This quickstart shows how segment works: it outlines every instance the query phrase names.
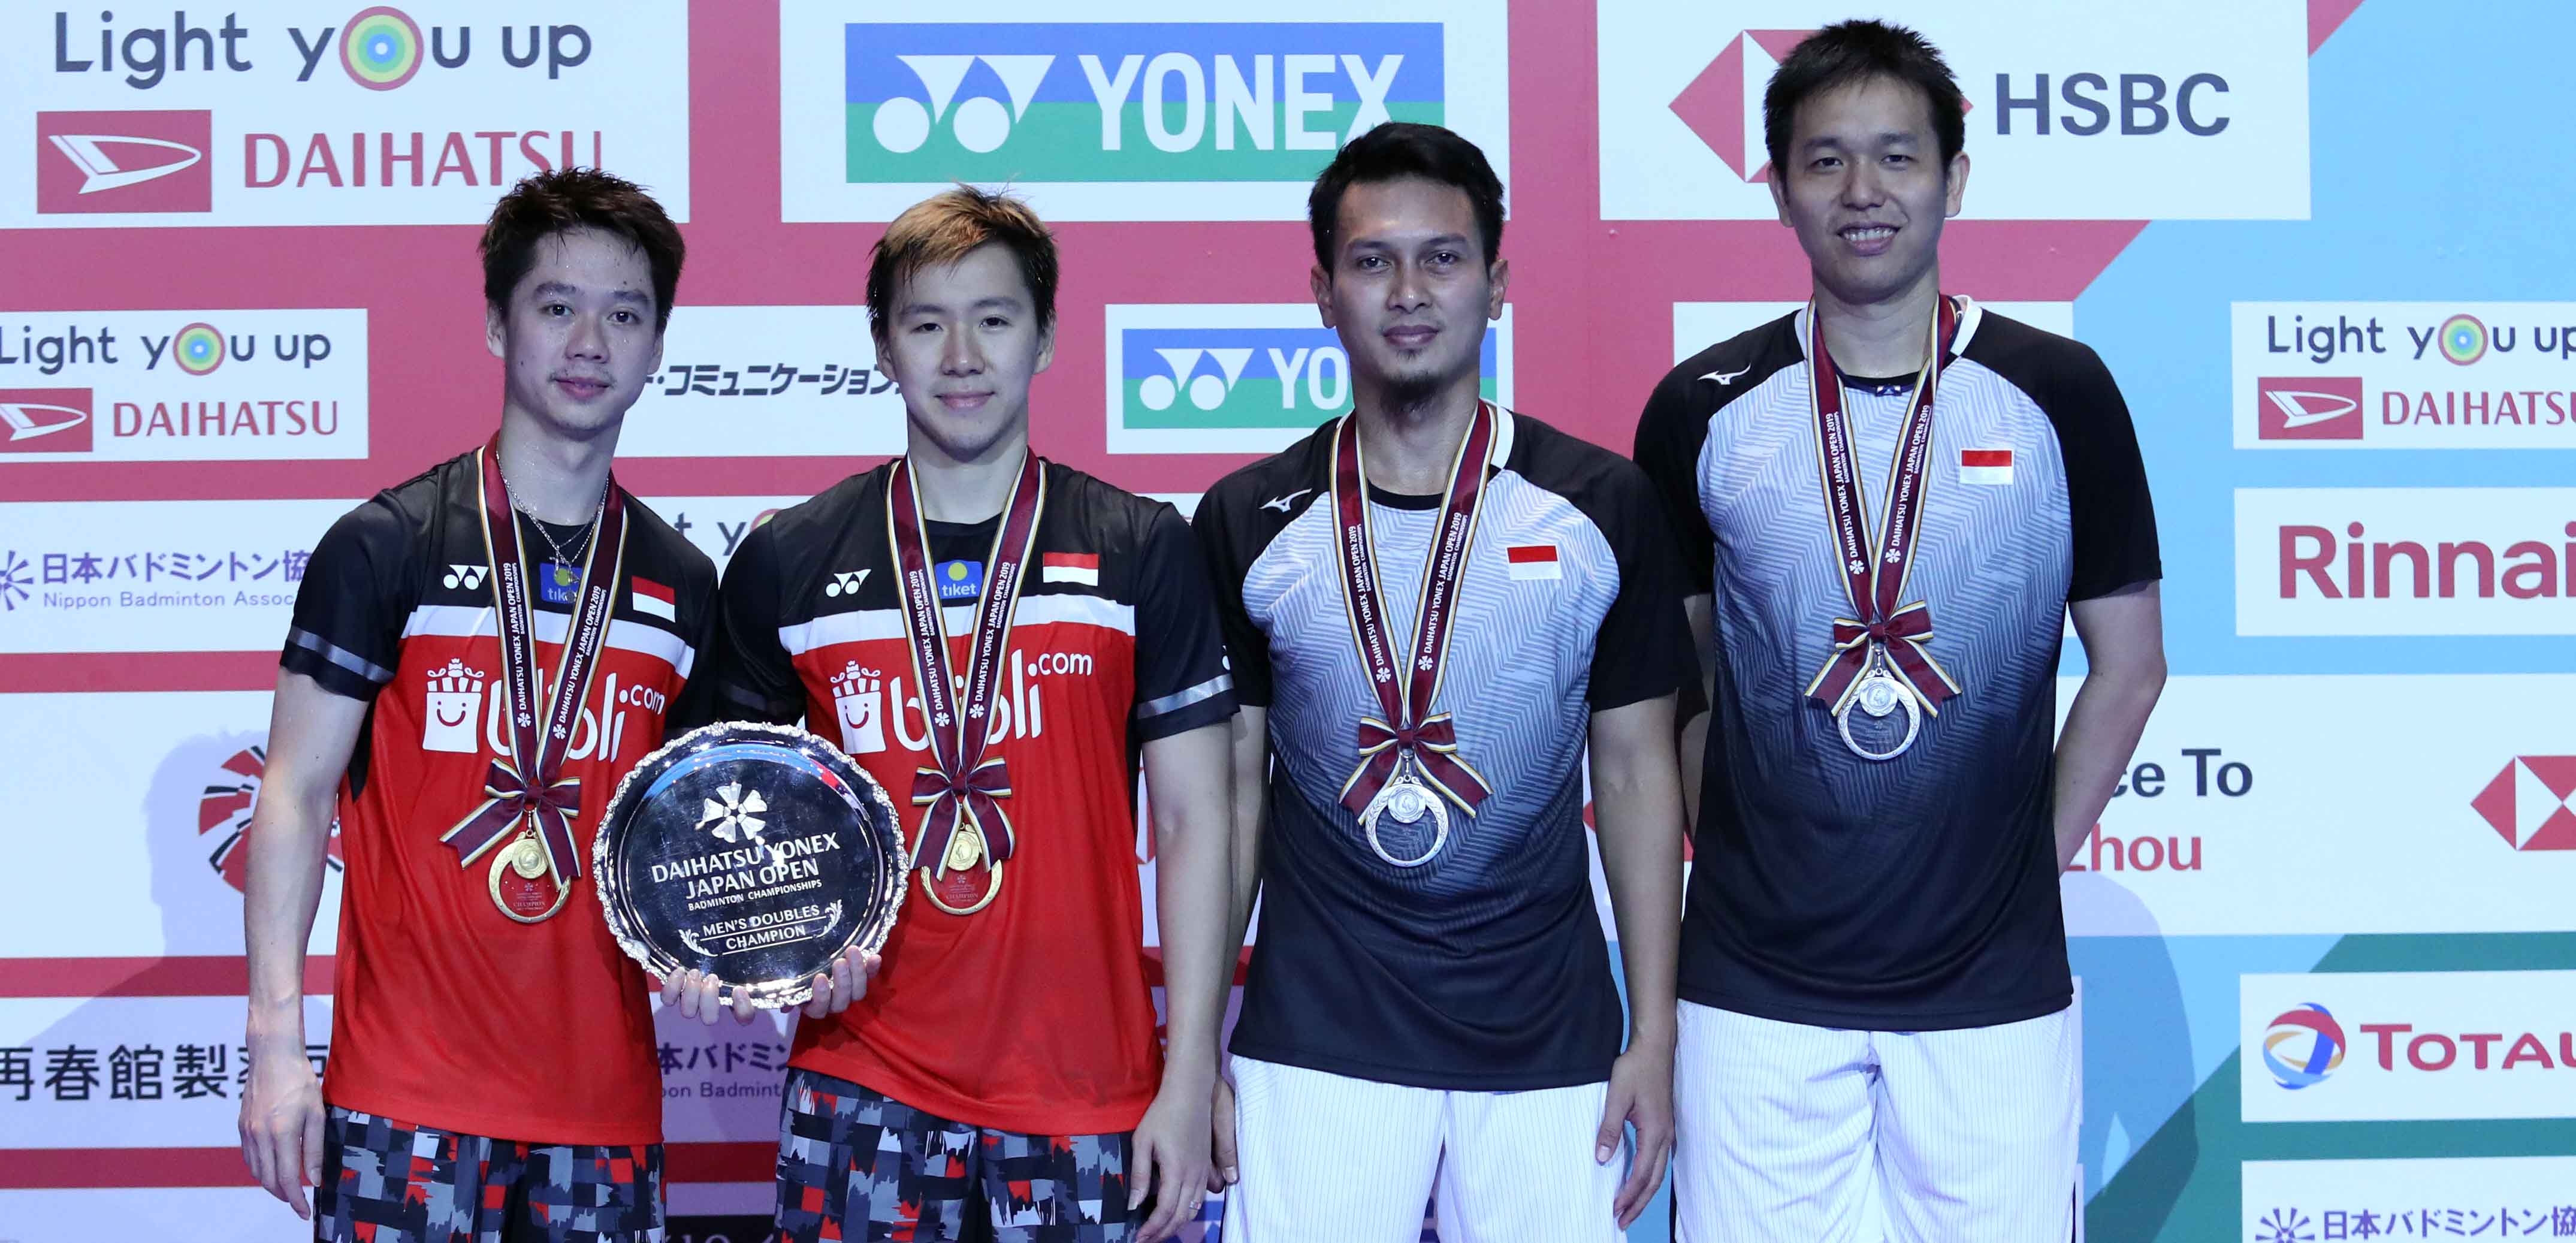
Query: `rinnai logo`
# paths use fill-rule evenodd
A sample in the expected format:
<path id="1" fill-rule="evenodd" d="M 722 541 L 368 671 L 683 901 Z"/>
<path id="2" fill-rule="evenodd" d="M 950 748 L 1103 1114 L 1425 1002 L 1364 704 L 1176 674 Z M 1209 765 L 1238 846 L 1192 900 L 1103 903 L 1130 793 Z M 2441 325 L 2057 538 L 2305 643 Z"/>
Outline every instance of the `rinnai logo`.
<path id="1" fill-rule="evenodd" d="M 2556 531 L 2536 531 L 2529 534 L 2560 537 L 2570 542 L 2554 545 L 2541 539 L 2372 538 L 2364 522 L 2346 523 L 2340 532 L 2321 524 L 2284 524 L 2278 528 L 2278 592 L 2283 601 L 2309 596 L 2328 600 L 2497 598 L 2498 594 L 2513 599 L 2565 598 L 2576 572 L 2576 522 L 2566 522 Z"/>
<path id="2" fill-rule="evenodd" d="M 470 754 L 477 750 L 476 726 L 489 677 L 484 672 L 466 667 L 461 659 L 451 659 L 445 667 L 432 669 L 426 677 L 422 745 L 425 750 Z"/>
<path id="3" fill-rule="evenodd" d="M 1762 94 L 1779 63 L 1814 31 L 1804 30 L 1746 30 L 1728 39 L 1719 55 L 1670 103 L 1670 110 L 1745 182 L 1767 182 L 1770 172 L 1763 130 Z"/>
<path id="4" fill-rule="evenodd" d="M 42 112 L 36 113 L 36 209 L 39 214 L 210 212 L 213 169 L 206 156 L 212 145 L 211 111 Z"/>
<path id="5" fill-rule="evenodd" d="M 883 677 L 879 670 L 864 668 L 853 660 L 842 672 L 831 677 L 830 682 L 844 752 L 852 754 L 870 754 L 885 750 Z"/>
<path id="6" fill-rule="evenodd" d="M 1346 140 L 1386 120 L 1443 121 L 1444 39 L 1439 23 L 973 23 L 853 23 L 846 26 L 847 182 L 917 183 L 949 180 L 1047 182 L 1298 181 L 1310 179 Z"/>
<path id="7" fill-rule="evenodd" d="M 64 389 L 0 390 L 0 446 L 0 454 L 15 452 L 53 453 L 88 452 L 93 448 L 92 389 Z"/>
<path id="8" fill-rule="evenodd" d="M 2342 1027 L 2323 1005 L 2305 1002 L 2273 1019 L 2262 1043 L 2262 1060 L 2282 1089 L 2297 1090 L 2315 1086 L 2342 1063 L 2349 1042 Z"/>
<path id="9" fill-rule="evenodd" d="M 2265 440 L 2362 440 L 2365 431 L 2363 380 L 2359 377 L 2262 377 L 2257 380 L 2258 437 Z"/>
<path id="10" fill-rule="evenodd" d="M 2472 807 L 2517 851 L 2576 850 L 2576 756 L 2521 756 L 2508 763 L 2472 802 Z"/>

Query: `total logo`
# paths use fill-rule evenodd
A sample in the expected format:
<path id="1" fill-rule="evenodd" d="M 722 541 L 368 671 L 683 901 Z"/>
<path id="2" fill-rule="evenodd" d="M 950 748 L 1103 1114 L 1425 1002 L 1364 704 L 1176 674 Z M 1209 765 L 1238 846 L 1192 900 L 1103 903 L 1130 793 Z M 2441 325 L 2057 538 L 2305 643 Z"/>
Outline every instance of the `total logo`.
<path id="1" fill-rule="evenodd" d="M 197 825 L 201 839 L 215 843 L 207 858 L 210 868 L 237 892 L 245 890 L 252 819 L 264 776 L 265 746 L 249 746 L 238 751 L 220 764 L 199 797 Z M 343 867 L 341 826 L 335 817 L 326 848 L 326 865 L 334 871 Z"/>
<path id="2" fill-rule="evenodd" d="M 1443 121 L 1444 31 L 1439 23 L 979 23 L 851 23 L 845 27 L 849 182 L 1017 181 L 1028 182 L 1296 181 L 1309 180 L 1346 140 L 1386 120 Z"/>
<path id="3" fill-rule="evenodd" d="M 1309 304 L 1209 306 L 1112 306 L 1108 308 L 1108 448 L 1113 452 L 1276 452 L 1350 408 L 1350 362 L 1334 331 L 1320 326 Z M 1486 398 L 1508 406 L 1509 310 L 1482 339 L 1479 389 Z"/>
<path id="4" fill-rule="evenodd" d="M 2317 1085 L 2342 1064 L 2349 1042 L 2341 1025 L 2324 1006 L 2314 1003 L 2303 1003 L 2273 1019 L 2264 1037 L 2261 1052 L 2263 1063 L 2283 1089 L 2300 1090 Z"/>
<path id="5" fill-rule="evenodd" d="M 2520 851 L 2576 850 L 2576 756 L 2519 756 L 2508 763 L 2472 802 L 2472 807 L 2513 848 Z"/>
<path id="6" fill-rule="evenodd" d="M 891 721 L 893 741 L 906 751 L 923 752 L 930 750 L 930 722 L 917 693 L 906 696 L 902 671 L 892 674 L 851 661 L 828 680 L 844 752 L 856 755 L 886 751 Z M 1071 676 L 1090 678 L 1096 666 L 1089 653 L 1047 652 L 1032 655 L 1015 650 L 1009 654 L 1010 682 L 994 698 L 988 723 L 987 743 L 1042 736 L 1045 719 L 1041 679 Z M 888 704 L 900 705 L 900 711 L 889 712 Z M 962 676 L 957 684 L 962 695 Z"/>
<path id="7" fill-rule="evenodd" d="M 509 743 L 505 735 L 506 695 L 491 687 L 489 675 L 452 658 L 446 665 L 429 669 L 423 678 L 422 749 L 453 754 L 508 754 Z M 572 734 L 565 758 L 615 760 L 622 755 L 631 711 L 662 717 L 668 708 L 666 693 L 650 685 L 623 684 L 614 672 L 604 674 L 592 700 L 586 702 Z M 604 731 L 593 704 L 606 704 L 613 709 Z M 542 702 L 546 691 L 547 670 L 538 669 L 537 701 Z M 482 727 L 477 738 L 476 722 L 479 716 Z"/>

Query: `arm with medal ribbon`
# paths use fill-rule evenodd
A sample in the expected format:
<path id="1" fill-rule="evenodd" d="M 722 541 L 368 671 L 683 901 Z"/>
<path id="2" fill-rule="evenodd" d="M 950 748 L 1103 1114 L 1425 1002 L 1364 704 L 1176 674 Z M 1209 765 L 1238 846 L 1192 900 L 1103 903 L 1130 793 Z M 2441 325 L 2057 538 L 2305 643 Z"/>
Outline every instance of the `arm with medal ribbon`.
<path id="1" fill-rule="evenodd" d="M 1914 557 L 1931 473 L 1934 407 L 1940 377 L 1956 337 L 1960 317 L 1954 300 L 1941 296 L 1926 361 L 1915 383 L 1888 480 L 1884 528 L 1874 533 L 1860 483 L 1840 377 L 1831 360 L 1814 305 L 1807 311 L 1810 384 L 1822 492 L 1841 579 L 1854 615 L 1832 620 L 1833 649 L 1807 688 L 1808 699 L 1827 708 L 1847 748 L 1866 760 L 1885 761 L 1904 753 L 1918 737 L 1924 715 L 1937 716 L 1941 705 L 1961 689 L 1930 652 L 1932 621 L 1927 601 L 1902 602 Z M 1905 722 L 1902 736 L 1890 746 L 1871 746 L 1854 735 L 1855 709 L 1866 730 L 1902 709 Z"/>
<path id="2" fill-rule="evenodd" d="M 1346 616 L 1359 658 L 1383 715 L 1362 717 L 1357 729 L 1358 765 L 1342 789 L 1341 804 L 1358 816 L 1367 842 L 1380 859 L 1395 867 L 1419 867 L 1439 855 L 1451 831 L 1447 801 L 1471 817 L 1491 791 L 1487 782 L 1459 751 L 1452 714 L 1431 711 L 1441 684 L 1458 595 L 1472 545 L 1479 500 L 1496 439 L 1496 410 L 1481 402 L 1458 451 L 1422 575 L 1411 653 L 1402 657 L 1394 650 L 1379 584 L 1356 415 L 1346 415 L 1336 431 L 1332 481 Z M 1429 817 L 1431 842 L 1415 854 L 1396 854 L 1384 844 L 1382 829 L 1389 823 L 1415 827 Z"/>

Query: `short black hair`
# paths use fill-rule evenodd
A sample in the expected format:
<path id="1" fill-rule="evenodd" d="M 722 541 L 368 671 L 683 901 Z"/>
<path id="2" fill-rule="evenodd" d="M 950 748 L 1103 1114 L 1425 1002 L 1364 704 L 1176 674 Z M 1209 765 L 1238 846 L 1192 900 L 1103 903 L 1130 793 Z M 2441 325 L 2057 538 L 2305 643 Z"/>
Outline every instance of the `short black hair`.
<path id="1" fill-rule="evenodd" d="M 1814 96 L 1846 85 L 1874 79 L 1890 80 L 1917 87 L 1926 96 L 1944 174 L 1964 145 L 1966 100 L 1941 52 L 1915 30 L 1874 20 L 1856 19 L 1825 26 L 1797 45 L 1772 76 L 1764 94 L 1765 144 L 1774 171 L 1786 170 L 1796 108 Z"/>
<path id="2" fill-rule="evenodd" d="M 1315 182 L 1308 197 L 1309 220 L 1317 262 L 1328 274 L 1333 268 L 1334 232 L 1342 199 L 1349 186 L 1415 177 L 1456 187 L 1468 195 L 1479 229 L 1488 267 L 1498 258 L 1504 220 L 1503 186 L 1479 147 L 1442 126 L 1405 122 L 1385 122 L 1345 144 Z"/>
<path id="3" fill-rule="evenodd" d="M 900 288 L 926 267 L 953 265 L 984 244 L 1000 244 L 1012 254 L 1034 302 L 1033 311 L 1041 331 L 1054 327 L 1060 263 L 1057 246 L 1050 230 L 1022 198 L 961 184 L 906 209 L 889 224 L 872 251 L 865 287 L 871 334 L 881 350 L 886 343 Z"/>
<path id="4" fill-rule="evenodd" d="M 536 243 L 556 234 L 583 228 L 596 229 L 628 241 L 645 255 L 653 288 L 656 332 L 666 329 L 686 252 L 682 235 L 658 203 L 637 184 L 595 168 L 567 167 L 534 174 L 519 181 L 497 203 L 480 241 L 486 301 L 491 307 L 504 310 L 517 284 L 534 265 Z"/>

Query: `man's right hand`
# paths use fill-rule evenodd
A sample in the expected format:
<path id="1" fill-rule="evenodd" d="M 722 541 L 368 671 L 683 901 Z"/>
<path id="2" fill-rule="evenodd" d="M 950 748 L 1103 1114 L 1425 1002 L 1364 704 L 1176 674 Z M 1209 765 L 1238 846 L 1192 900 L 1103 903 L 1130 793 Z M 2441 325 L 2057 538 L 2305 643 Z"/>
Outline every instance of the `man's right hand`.
<path id="1" fill-rule="evenodd" d="M 244 1157 L 258 1183 L 295 1210 L 299 1217 L 310 1220 L 313 1211 L 306 1187 L 319 1185 L 324 1134 L 324 1107 L 319 1081 L 300 1049 L 256 1060 L 244 1092 L 238 1125 Z"/>

